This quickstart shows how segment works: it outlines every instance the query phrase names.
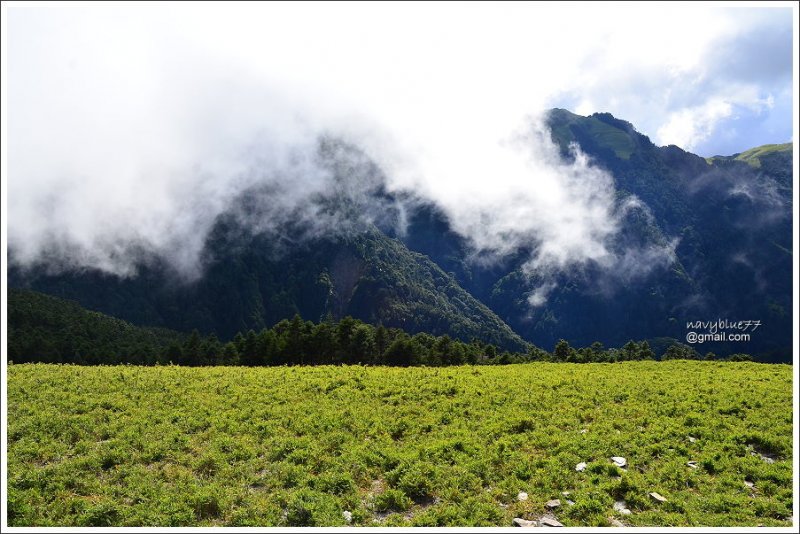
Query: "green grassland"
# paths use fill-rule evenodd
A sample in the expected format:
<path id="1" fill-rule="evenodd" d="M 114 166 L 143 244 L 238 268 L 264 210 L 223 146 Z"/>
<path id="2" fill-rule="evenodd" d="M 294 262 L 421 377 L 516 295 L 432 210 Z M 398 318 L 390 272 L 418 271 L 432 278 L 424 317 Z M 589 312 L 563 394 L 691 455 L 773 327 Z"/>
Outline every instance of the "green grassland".
<path id="1" fill-rule="evenodd" d="M 560 109 L 550 112 L 555 114 L 558 120 L 552 124 L 551 134 L 556 142 L 565 147 L 571 142 L 575 140 L 575 133 L 571 128 L 576 128 L 584 132 L 596 143 L 598 147 L 611 150 L 619 158 L 627 161 L 636 150 L 636 144 L 628 133 L 593 116 L 585 117 Z"/>
<path id="2" fill-rule="evenodd" d="M 225 367 L 207 368 L 114 366 L 92 367 L 31 364 L 8 366 L 8 505 L 10 525 L 295 526 L 345 525 L 344 510 L 352 513 L 352 525 L 511 526 L 513 518 L 537 519 L 544 515 L 547 500 L 562 500 L 552 514 L 566 526 L 605 526 L 615 520 L 631 526 L 743 525 L 790 526 L 792 499 L 792 370 L 791 366 L 725 362 L 649 361 L 611 364 L 524 364 L 495 367 L 401 368 L 346 366 L 254 368 Z M 616 500 L 624 500 L 631 515 L 621 515 L 613 509 Z M 613 465 L 610 456 L 624 456 L 628 463 L 626 471 Z M 667 502 L 655 502 L 649 492 L 663 494 Z M 578 462 L 587 462 L 586 471 L 576 472 Z"/>
<path id="3" fill-rule="evenodd" d="M 790 159 L 792 155 L 792 151 L 793 147 L 792 143 L 786 143 L 782 144 L 769 144 L 756 147 L 750 149 L 732 156 L 717 156 L 706 158 L 707 162 L 712 164 L 719 160 L 732 160 L 741 161 L 757 168 L 761 167 L 763 158 L 777 155 L 786 157 Z"/>

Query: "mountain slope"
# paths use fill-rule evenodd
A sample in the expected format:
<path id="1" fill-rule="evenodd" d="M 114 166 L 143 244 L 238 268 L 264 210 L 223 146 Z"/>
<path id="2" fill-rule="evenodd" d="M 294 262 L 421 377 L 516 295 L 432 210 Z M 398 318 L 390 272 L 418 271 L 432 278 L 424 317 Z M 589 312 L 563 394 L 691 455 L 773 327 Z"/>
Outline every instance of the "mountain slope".
<path id="1" fill-rule="evenodd" d="M 184 331 L 194 328 L 226 338 L 238 331 L 257 330 L 298 313 L 309 320 L 350 315 L 367 322 L 451 336 L 468 341 L 474 337 L 510 350 L 521 350 L 530 342 L 549 349 L 562 338 L 579 347 L 599 341 L 608 346 L 620 346 L 630 339 L 684 339 L 689 321 L 758 320 L 762 325 L 747 343 L 715 343 L 694 346 L 701 351 L 756 353 L 764 360 L 791 360 L 792 326 L 792 144 L 761 147 L 738 154 L 705 159 L 674 146 L 658 147 L 627 122 L 601 112 L 587 117 L 553 109 L 548 118 L 552 136 L 567 161 L 573 157 L 572 143 L 613 176 L 619 207 L 636 198 L 637 209 L 621 210 L 620 231 L 607 245 L 620 260 L 611 266 L 590 265 L 562 272 L 546 280 L 523 269 L 531 250 L 521 250 L 499 261 L 477 261 L 467 239 L 453 231 L 445 213 L 432 203 L 387 192 L 382 171 L 357 148 L 327 138 L 321 143 L 320 158 L 329 163 L 336 180 L 333 191 L 315 201 L 313 218 L 325 221 L 324 229 L 290 213 L 280 228 L 254 229 L 247 220 L 270 220 L 270 195 L 244 192 L 241 204 L 219 219 L 206 244 L 204 274 L 190 283 L 175 276 L 166 264 L 143 264 L 137 277 L 122 279 L 96 272 L 51 273 L 10 271 L 9 283 L 77 300 L 83 305 L 141 324 L 159 325 Z M 531 305 L 530 294 L 543 283 L 553 285 L 545 301 Z"/>
<path id="2" fill-rule="evenodd" d="M 612 173 L 619 196 L 636 195 L 654 215 L 650 223 L 657 234 L 677 240 L 675 263 L 668 269 L 638 282 L 617 287 L 613 298 L 596 297 L 597 272 L 564 277 L 544 307 L 533 312 L 531 328 L 540 333 L 548 321 L 555 325 L 548 337 L 538 336 L 499 310 L 521 291 L 517 284 L 490 305 L 526 338 L 546 345 L 565 333 L 578 344 L 590 342 L 593 337 L 615 343 L 638 332 L 641 337 L 664 335 L 681 339 L 686 335 L 685 321 L 725 319 L 736 320 L 761 320 L 762 326 L 747 344 L 715 344 L 698 347 L 703 350 L 759 352 L 767 359 L 791 359 L 792 183 L 791 144 L 753 149 L 734 156 L 709 161 L 674 146 L 657 147 L 628 123 L 603 112 L 585 118 L 562 110 L 553 110 L 549 118 L 553 139 L 562 147 L 563 155 L 569 159 L 568 143 L 575 142 L 596 164 Z M 583 318 L 577 329 L 556 326 L 577 317 Z M 584 336 L 579 335 L 586 323 L 594 326 Z M 517 314 L 524 314 L 523 306 L 511 306 Z"/>
<path id="3" fill-rule="evenodd" d="M 265 235 L 234 237 L 237 233 L 221 223 L 209 241 L 210 261 L 203 278 L 191 283 L 170 279 L 163 267 L 147 266 L 137 278 L 121 279 L 96 272 L 92 273 L 34 276 L 27 281 L 38 290 L 79 301 L 85 306 L 141 324 L 157 324 L 183 331 L 193 328 L 228 339 L 239 331 L 258 330 L 299 313 L 303 318 L 318 321 L 328 316 L 335 319 L 349 315 L 369 323 L 401 328 L 410 333 L 427 332 L 436 335 L 448 334 L 465 342 L 475 338 L 509 350 L 524 351 L 528 345 L 492 312 L 468 293 L 450 276 L 425 256 L 408 250 L 401 242 L 388 237 L 373 227 L 359 232 L 302 241 L 287 249 Z"/>
<path id="4" fill-rule="evenodd" d="M 119 362 L 140 363 L 154 363 L 159 352 L 171 343 L 181 341 L 185 336 L 180 333 L 161 328 L 138 327 L 114 317 L 84 309 L 78 303 L 31 291 L 8 288 L 8 359 L 17 363 L 30 361 L 89 363 L 108 362 L 108 356 L 114 354 L 120 356 Z"/>

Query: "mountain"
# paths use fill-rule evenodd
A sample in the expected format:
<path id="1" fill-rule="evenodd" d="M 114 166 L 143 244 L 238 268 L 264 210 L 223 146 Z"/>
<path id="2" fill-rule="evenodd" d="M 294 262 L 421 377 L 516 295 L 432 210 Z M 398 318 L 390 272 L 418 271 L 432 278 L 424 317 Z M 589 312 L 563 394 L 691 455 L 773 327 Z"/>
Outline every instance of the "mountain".
<path id="1" fill-rule="evenodd" d="M 52 273 L 11 269 L 8 283 L 64 297 L 139 325 L 157 325 L 185 332 L 193 328 L 227 339 L 238 331 L 257 330 L 298 313 L 305 319 L 339 318 L 349 315 L 370 323 L 468 340 L 476 338 L 508 350 L 524 350 L 530 342 L 549 349 L 561 338 L 578 347 L 599 341 L 608 346 L 620 346 L 630 339 L 649 339 L 666 348 L 665 339 L 685 340 L 688 321 L 761 321 L 748 342 L 705 343 L 694 348 L 724 354 L 748 352 L 768 361 L 790 361 L 792 338 L 792 145 L 768 145 L 729 156 L 700 157 L 675 146 L 658 147 L 627 122 L 602 112 L 586 117 L 556 108 L 547 115 L 552 138 L 566 160 L 574 157 L 573 144 L 614 178 L 618 206 L 635 206 L 620 210 L 619 231 L 608 247 L 620 260 L 610 267 L 589 264 L 546 281 L 524 270 L 532 250 L 523 250 L 497 261 L 477 261 L 468 241 L 453 230 L 444 212 L 424 199 L 387 192 L 382 171 L 355 146 L 323 138 L 319 155 L 337 179 L 332 192 L 314 200 L 313 220 L 326 221 L 326 231 L 307 217 L 291 214 L 280 228 L 254 228 L 247 220 L 270 220 L 270 195 L 244 191 L 239 204 L 220 217 L 205 244 L 203 276 L 193 281 L 180 278 L 163 262 L 144 262 L 135 278 L 120 278 L 94 271 Z M 530 293 L 545 281 L 552 286 L 545 301 L 531 305 Z"/>
<path id="2" fill-rule="evenodd" d="M 166 267 L 159 265 L 144 267 L 136 278 L 119 278 L 99 272 L 26 277 L 37 290 L 79 301 L 85 306 L 140 324 L 158 325 L 182 331 L 194 329 L 228 339 L 238 332 L 257 331 L 297 314 L 308 320 L 337 319 L 349 315 L 369 323 L 400 328 L 410 333 L 425 332 L 435 335 L 447 334 L 466 342 L 474 338 L 513 351 L 526 351 L 528 345 L 489 309 L 460 287 L 455 280 L 428 258 L 411 250 L 373 227 L 335 237 L 306 239 L 289 248 L 275 244 L 270 237 L 262 235 L 233 236 L 239 232 L 231 229 L 231 220 L 218 225 L 208 242 L 210 260 L 201 279 L 191 282 L 181 281 L 169 275 Z"/>
<path id="3" fill-rule="evenodd" d="M 119 359 L 114 362 L 153 363 L 160 352 L 171 343 L 182 341 L 186 336 L 178 332 L 160 328 L 148 328 L 135 326 L 125 321 L 97 312 L 86 310 L 75 302 L 62 299 L 32 291 L 8 288 L 8 359 L 15 362 L 34 361 L 86 363 L 109 363 L 109 355 L 118 355 Z"/>
<path id="4" fill-rule="evenodd" d="M 686 321 L 757 320 L 762 324 L 747 343 L 715 343 L 695 348 L 723 352 L 755 352 L 770 360 L 790 360 L 792 337 L 792 145 L 770 145 L 725 158 L 702 158 L 674 146 L 657 147 L 629 123 L 602 112 L 585 118 L 557 108 L 548 116 L 553 140 L 560 145 L 563 157 L 571 158 L 570 143 L 577 143 L 596 165 L 612 173 L 620 200 L 634 196 L 645 205 L 652 216 L 624 221 L 623 234 L 633 233 L 654 244 L 675 239 L 675 256 L 669 265 L 643 278 L 612 286 L 611 293 L 597 290 L 606 274 L 593 270 L 562 277 L 545 305 L 530 312 L 518 296 L 526 284 L 518 269 L 497 282 L 490 306 L 524 337 L 546 346 L 562 336 L 579 345 L 596 339 L 617 345 L 628 338 L 665 336 L 681 339 L 687 334 Z"/>

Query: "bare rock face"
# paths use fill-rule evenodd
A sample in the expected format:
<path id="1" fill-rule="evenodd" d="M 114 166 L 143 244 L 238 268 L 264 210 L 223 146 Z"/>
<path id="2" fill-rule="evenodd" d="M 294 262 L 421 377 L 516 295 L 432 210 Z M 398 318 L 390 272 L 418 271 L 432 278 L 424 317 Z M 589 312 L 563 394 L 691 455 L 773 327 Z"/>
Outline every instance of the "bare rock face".
<path id="1" fill-rule="evenodd" d="M 658 493 L 656 492 L 652 492 L 648 494 L 653 500 L 659 503 L 663 503 L 667 502 L 667 499 Z"/>
<path id="2" fill-rule="evenodd" d="M 530 528 L 539 526 L 536 521 L 531 521 L 520 518 L 513 518 L 512 524 L 517 527 Z"/>

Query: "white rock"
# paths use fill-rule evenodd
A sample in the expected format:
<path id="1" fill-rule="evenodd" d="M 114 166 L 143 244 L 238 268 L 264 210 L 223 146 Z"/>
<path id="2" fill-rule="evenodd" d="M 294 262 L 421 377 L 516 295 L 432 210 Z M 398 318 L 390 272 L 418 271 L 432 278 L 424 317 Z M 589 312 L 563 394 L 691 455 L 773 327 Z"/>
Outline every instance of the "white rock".
<path id="1" fill-rule="evenodd" d="M 342 515 L 347 523 L 351 523 L 352 521 L 352 513 L 349 511 L 343 511 Z"/>
<path id="2" fill-rule="evenodd" d="M 658 493 L 656 492 L 652 492 L 648 494 L 652 499 L 660 503 L 668 502 L 667 501 L 667 499 Z"/>
<path id="3" fill-rule="evenodd" d="M 746 480 L 745 479 L 744 484 L 749 488 L 754 488 L 755 484 L 752 481 Z"/>
<path id="4" fill-rule="evenodd" d="M 547 517 L 543 517 L 539 520 L 539 524 L 542 526 L 557 527 L 563 527 L 563 524 L 562 524 L 554 518 Z"/>
<path id="5" fill-rule="evenodd" d="M 619 467 L 624 467 L 627 465 L 627 461 L 624 457 L 618 456 L 613 456 L 615 457 L 611 457 L 612 462 Z"/>
<path id="6" fill-rule="evenodd" d="M 562 494 L 563 496 L 568 497 L 571 493 L 568 491 L 563 491 Z"/>
<path id="7" fill-rule="evenodd" d="M 692 436 L 688 436 L 688 440 L 692 443 L 695 443 L 697 440 L 698 439 Z"/>
<path id="8" fill-rule="evenodd" d="M 620 528 L 625 526 L 623 523 L 618 520 L 614 518 L 610 518 L 610 522 L 609 520 L 611 526 Z"/>
<path id="9" fill-rule="evenodd" d="M 519 492 L 517 497 L 518 501 L 526 501 L 528 498 L 528 494 L 525 492 Z"/>
<path id="10" fill-rule="evenodd" d="M 613 509 L 617 512 L 624 515 L 630 515 L 631 511 L 627 508 L 627 504 L 624 500 L 622 501 L 616 501 L 613 506 Z"/>
<path id="11" fill-rule="evenodd" d="M 694 468 L 698 468 L 698 463 L 695 461 L 688 461 L 687 464 L 689 467 Z"/>
<path id="12" fill-rule="evenodd" d="M 582 434 L 586 434 L 588 431 L 588 429 L 583 429 L 579 432 Z"/>
<path id="13" fill-rule="evenodd" d="M 582 472 L 586 469 L 587 465 L 585 462 L 581 462 L 576 465 L 575 470 L 578 472 Z"/>
<path id="14" fill-rule="evenodd" d="M 571 500 L 567 499 L 566 501 L 567 505 L 572 506 L 576 505 L 575 504 L 575 502 Z"/>
<path id="15" fill-rule="evenodd" d="M 561 506 L 561 501 L 558 499 L 555 499 L 548 501 L 545 506 L 549 509 L 552 509 L 557 508 Z"/>
<path id="16" fill-rule="evenodd" d="M 535 521 L 531 521 L 520 518 L 514 518 L 512 522 L 514 526 L 519 527 L 537 527 L 538 523 Z"/>

